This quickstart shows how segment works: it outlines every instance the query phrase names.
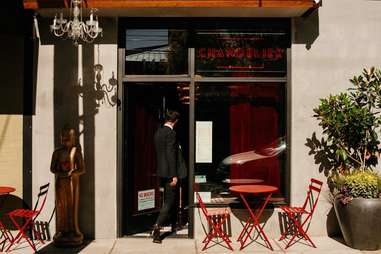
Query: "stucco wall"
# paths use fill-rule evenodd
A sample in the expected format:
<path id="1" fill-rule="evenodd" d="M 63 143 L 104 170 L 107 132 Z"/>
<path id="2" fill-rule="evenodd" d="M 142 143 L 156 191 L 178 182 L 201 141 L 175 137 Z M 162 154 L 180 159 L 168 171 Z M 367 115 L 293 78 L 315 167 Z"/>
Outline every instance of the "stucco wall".
<path id="1" fill-rule="evenodd" d="M 83 152 L 86 172 L 80 179 L 80 195 L 79 218 L 80 227 L 86 238 L 116 238 L 116 232 L 116 120 L 116 106 L 112 106 L 99 100 L 96 90 L 95 81 L 94 65 L 100 63 L 103 67 L 101 84 L 108 84 L 113 72 L 117 78 L 117 34 L 115 19 L 102 18 L 100 21 L 105 33 L 104 37 L 91 44 L 85 44 L 75 47 L 71 41 L 53 37 L 49 32 L 48 24 L 51 20 L 47 18 L 40 21 L 41 44 L 39 48 L 39 55 L 36 106 L 36 113 L 33 117 L 33 185 L 34 197 L 38 191 L 39 186 L 47 182 L 51 182 L 51 187 L 45 214 L 47 220 L 54 208 L 54 176 L 50 171 L 50 162 L 52 153 L 59 144 L 59 134 L 62 127 L 67 124 L 77 130 L 78 140 Z M 53 221 L 50 229 L 54 235 L 55 226 Z"/>
<path id="2" fill-rule="evenodd" d="M 319 164 L 316 164 L 313 156 L 308 155 L 310 149 L 306 144 L 306 138 L 311 138 L 315 131 L 319 141 L 322 136 L 318 122 L 312 117 L 313 113 L 312 109 L 318 105 L 320 98 L 343 91 L 350 86 L 349 79 L 361 73 L 363 68 L 373 66 L 380 67 L 381 59 L 379 52 L 381 48 L 381 35 L 377 32 L 381 23 L 381 3 L 376 1 L 350 0 L 324 0 L 321 8 L 307 19 L 299 18 L 294 20 L 292 54 L 291 111 L 291 187 L 291 204 L 300 204 L 305 196 L 305 187 L 302 183 L 307 182 L 310 177 L 317 177 L 327 182 L 323 172 L 319 172 Z M 310 231 L 314 234 L 326 234 L 327 215 L 331 206 L 328 193 L 326 189 L 320 203 Z"/>
<path id="3" fill-rule="evenodd" d="M 36 202 L 36 197 L 39 191 L 39 186 L 50 183 L 49 191 L 44 211 L 41 215 L 40 219 L 44 221 L 49 220 L 50 216 L 54 209 L 54 177 L 50 172 L 50 157 L 54 148 L 54 142 L 53 138 L 54 132 L 53 113 L 54 109 L 53 104 L 53 92 L 52 88 L 53 80 L 53 71 L 54 65 L 52 64 L 54 56 L 54 46 L 50 45 L 40 45 L 39 47 L 37 79 L 36 100 L 36 111 L 32 118 L 32 182 L 33 202 Z M 50 225 L 50 229 L 54 234 L 55 224 L 55 220 L 53 219 Z"/>
<path id="4" fill-rule="evenodd" d="M 14 195 L 22 199 L 23 189 L 23 174 L 22 176 L 23 168 L 23 123 L 23 115 L 0 115 L 0 186 L 11 186 L 16 188 L 16 192 L 12 193 Z"/>

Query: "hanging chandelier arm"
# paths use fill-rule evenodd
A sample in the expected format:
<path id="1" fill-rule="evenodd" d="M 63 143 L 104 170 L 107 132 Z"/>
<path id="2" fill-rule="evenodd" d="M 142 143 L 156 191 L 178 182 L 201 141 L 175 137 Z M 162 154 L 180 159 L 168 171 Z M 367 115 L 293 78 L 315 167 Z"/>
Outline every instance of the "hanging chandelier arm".
<path id="1" fill-rule="evenodd" d="M 65 33 L 65 32 L 59 29 L 56 29 L 52 30 L 53 34 L 58 37 L 62 37 Z"/>
<path id="2" fill-rule="evenodd" d="M 87 36 L 91 38 L 91 39 L 95 39 L 98 35 L 100 33 L 97 33 L 94 29 L 94 27 L 85 25 L 83 25 L 83 29 L 86 35 Z"/>
<path id="3" fill-rule="evenodd" d="M 67 33 L 71 27 L 72 27 L 73 23 L 74 22 L 70 21 L 68 22 L 64 25 L 61 25 L 61 30 L 64 32 L 62 33 Z"/>
<path id="4" fill-rule="evenodd" d="M 95 38 L 93 38 L 87 35 L 89 34 L 85 33 L 84 33 L 81 38 L 82 40 L 89 43 L 93 42 Z"/>

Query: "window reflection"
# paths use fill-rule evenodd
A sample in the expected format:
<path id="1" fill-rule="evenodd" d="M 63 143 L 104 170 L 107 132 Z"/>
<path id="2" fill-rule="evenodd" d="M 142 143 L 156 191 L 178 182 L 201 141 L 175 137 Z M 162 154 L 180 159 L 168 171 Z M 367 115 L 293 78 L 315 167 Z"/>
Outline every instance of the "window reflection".
<path id="1" fill-rule="evenodd" d="M 184 30 L 162 29 L 128 29 L 126 32 L 126 40 L 125 73 L 128 75 L 147 75 L 182 74 L 187 73 L 188 65 L 187 41 L 188 33 Z"/>
<path id="2" fill-rule="evenodd" d="M 248 151 L 246 152 L 239 153 L 233 154 L 225 158 L 222 162 L 225 165 L 242 165 L 248 162 L 259 160 L 267 158 L 275 157 L 279 155 L 284 152 L 286 148 L 286 144 L 284 138 L 285 137 L 282 137 L 275 141 L 270 144 L 265 146 L 261 149 Z"/>

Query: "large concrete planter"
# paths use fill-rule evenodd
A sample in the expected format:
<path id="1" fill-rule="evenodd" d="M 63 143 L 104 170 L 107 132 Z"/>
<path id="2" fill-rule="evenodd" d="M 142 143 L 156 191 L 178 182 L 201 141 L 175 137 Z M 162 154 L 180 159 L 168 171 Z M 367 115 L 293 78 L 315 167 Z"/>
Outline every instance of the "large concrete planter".
<path id="1" fill-rule="evenodd" d="M 381 249 L 381 199 L 372 199 L 356 198 L 346 205 L 342 204 L 339 199 L 335 200 L 334 206 L 336 214 L 345 242 L 349 247 L 362 250 L 376 250 Z"/>

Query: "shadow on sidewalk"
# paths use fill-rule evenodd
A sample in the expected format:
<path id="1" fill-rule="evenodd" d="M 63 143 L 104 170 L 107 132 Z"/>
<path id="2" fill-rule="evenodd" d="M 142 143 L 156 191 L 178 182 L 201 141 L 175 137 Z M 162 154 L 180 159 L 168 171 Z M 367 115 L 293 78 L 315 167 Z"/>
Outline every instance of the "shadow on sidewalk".
<path id="1" fill-rule="evenodd" d="M 38 251 L 39 254 L 62 254 L 66 253 L 71 254 L 78 253 L 86 247 L 93 241 L 90 240 L 85 240 L 83 244 L 81 246 L 70 248 L 58 248 L 53 245 L 53 242 L 52 242 Z"/>

